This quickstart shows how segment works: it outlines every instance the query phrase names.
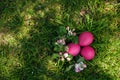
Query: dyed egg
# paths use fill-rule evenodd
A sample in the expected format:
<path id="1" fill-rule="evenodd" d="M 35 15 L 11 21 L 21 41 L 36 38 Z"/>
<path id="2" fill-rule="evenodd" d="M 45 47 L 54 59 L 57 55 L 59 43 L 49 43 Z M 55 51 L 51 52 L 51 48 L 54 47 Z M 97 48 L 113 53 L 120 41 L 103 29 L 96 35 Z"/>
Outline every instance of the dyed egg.
<path id="1" fill-rule="evenodd" d="M 79 44 L 71 43 L 69 44 L 68 45 L 68 51 L 67 52 L 73 56 L 77 56 L 79 53 L 81 49 Z"/>
<path id="2" fill-rule="evenodd" d="M 84 32 L 80 34 L 79 37 L 79 45 L 82 46 L 87 46 L 91 44 L 93 42 L 94 38 L 93 34 L 90 32 Z"/>
<path id="3" fill-rule="evenodd" d="M 95 52 L 93 48 L 89 46 L 85 46 L 87 47 L 83 47 L 81 51 L 81 56 L 83 56 L 85 60 L 92 60 L 94 58 L 95 54 Z"/>

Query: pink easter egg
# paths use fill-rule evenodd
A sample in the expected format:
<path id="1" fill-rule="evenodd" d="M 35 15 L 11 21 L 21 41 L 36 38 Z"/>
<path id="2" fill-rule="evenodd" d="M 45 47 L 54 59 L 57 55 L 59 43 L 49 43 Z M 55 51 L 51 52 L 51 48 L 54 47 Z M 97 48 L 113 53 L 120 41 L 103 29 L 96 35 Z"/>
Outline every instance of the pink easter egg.
<path id="1" fill-rule="evenodd" d="M 94 38 L 93 34 L 90 32 L 84 32 L 80 34 L 79 37 L 79 45 L 82 46 L 87 46 L 91 44 L 93 42 Z"/>
<path id="2" fill-rule="evenodd" d="M 81 49 L 79 44 L 71 43 L 69 44 L 68 45 L 68 53 L 72 55 L 73 56 L 77 56 L 79 53 Z"/>
<path id="3" fill-rule="evenodd" d="M 93 48 L 89 46 L 85 46 L 87 47 L 83 47 L 81 51 L 81 56 L 83 56 L 85 60 L 92 60 L 94 58 L 95 54 L 95 52 Z"/>

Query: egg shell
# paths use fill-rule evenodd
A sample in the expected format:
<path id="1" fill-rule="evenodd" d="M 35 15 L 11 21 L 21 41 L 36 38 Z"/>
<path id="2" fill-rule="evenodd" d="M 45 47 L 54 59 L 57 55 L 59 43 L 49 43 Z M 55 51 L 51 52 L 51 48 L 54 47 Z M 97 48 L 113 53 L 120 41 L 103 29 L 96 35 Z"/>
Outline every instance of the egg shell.
<path id="1" fill-rule="evenodd" d="M 68 45 L 68 53 L 72 55 L 73 56 L 77 56 L 79 53 L 81 49 L 79 44 L 71 43 L 69 44 Z"/>
<path id="2" fill-rule="evenodd" d="M 79 36 L 79 45 L 82 46 L 87 46 L 91 44 L 93 42 L 94 38 L 93 34 L 90 32 L 86 32 L 88 31 L 81 33 Z"/>
<path id="3" fill-rule="evenodd" d="M 92 60 L 94 58 L 95 54 L 95 53 L 94 49 L 90 46 L 85 46 L 87 47 L 83 47 L 81 51 L 81 56 L 83 56 L 85 60 Z"/>

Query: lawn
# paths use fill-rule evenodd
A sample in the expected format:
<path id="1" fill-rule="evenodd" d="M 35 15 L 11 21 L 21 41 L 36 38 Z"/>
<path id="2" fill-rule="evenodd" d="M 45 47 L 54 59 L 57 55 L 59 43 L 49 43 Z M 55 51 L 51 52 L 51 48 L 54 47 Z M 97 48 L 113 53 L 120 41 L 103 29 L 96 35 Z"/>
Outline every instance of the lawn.
<path id="1" fill-rule="evenodd" d="M 120 25 L 120 5 L 119 0 L 63 0 L 1 0 L 0 3 L 0 80 L 120 80 Z M 54 55 L 53 47 L 52 43 L 57 36 L 56 32 L 59 26 L 68 26 L 71 28 L 75 28 L 75 29 L 78 34 L 84 31 L 89 31 L 93 33 L 94 37 L 95 37 L 94 42 L 91 46 L 95 48 L 96 54 L 94 59 L 90 61 L 85 61 L 86 65 L 87 63 L 87 68 L 79 73 L 74 72 L 74 70 L 72 70 L 68 72 L 64 72 L 59 64 L 59 66 L 54 65 L 57 64 L 51 59 L 53 53 Z"/>

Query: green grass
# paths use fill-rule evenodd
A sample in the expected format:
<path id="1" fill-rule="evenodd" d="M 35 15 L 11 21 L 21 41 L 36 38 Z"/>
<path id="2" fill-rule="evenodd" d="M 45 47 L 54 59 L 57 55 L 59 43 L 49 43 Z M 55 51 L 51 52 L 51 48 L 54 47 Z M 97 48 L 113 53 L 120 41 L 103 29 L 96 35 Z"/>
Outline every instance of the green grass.
<path id="1" fill-rule="evenodd" d="M 13 0 L 15 1 L 9 0 L 3 0 L 1 1 L 0 2 L 0 80 L 119 80 L 120 78 L 120 57 L 119 59 L 120 53 L 120 17 L 120 3 L 117 2 L 117 0 Z M 61 66 L 55 66 L 55 62 L 52 61 L 51 56 L 53 53 L 53 47 L 51 43 L 57 37 L 56 33 L 55 33 L 59 26 L 70 26 L 71 28 L 75 28 L 78 34 L 84 31 L 91 31 L 94 35 L 95 39 L 93 44 L 91 46 L 95 47 L 96 54 L 95 58 L 91 61 L 86 61 L 87 67 L 85 70 L 79 73 L 75 73 L 74 71 L 65 72 L 60 69 Z M 81 16 L 80 11 L 84 9 L 86 11 L 85 16 Z"/>

